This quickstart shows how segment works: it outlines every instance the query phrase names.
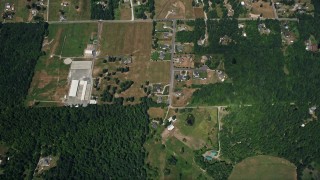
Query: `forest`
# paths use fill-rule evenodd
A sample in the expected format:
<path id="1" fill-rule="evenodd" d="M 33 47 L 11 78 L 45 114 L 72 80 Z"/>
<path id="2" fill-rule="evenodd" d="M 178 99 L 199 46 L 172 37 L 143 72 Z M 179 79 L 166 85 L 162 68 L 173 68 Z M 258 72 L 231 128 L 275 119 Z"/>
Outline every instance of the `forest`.
<path id="1" fill-rule="evenodd" d="M 38 57 L 42 54 L 41 50 L 43 38 L 47 30 L 48 24 L 30 24 L 28 25 L 20 23 L 8 24 L 0 24 L 0 83 L 0 108 L 4 108 L 9 107 L 20 105 L 22 104 L 24 99 L 27 94 L 30 83 L 32 79 L 34 68 L 36 64 Z"/>
<path id="2" fill-rule="evenodd" d="M 0 118 L 0 145 L 8 147 L 8 152 L 4 155 L 6 160 L 1 166 L 0 179 L 32 179 L 36 178 L 57 179 L 143 179 L 147 176 L 144 161 L 146 155 L 143 145 L 149 130 L 149 119 L 147 113 L 148 105 L 153 102 L 144 98 L 141 104 L 133 106 L 122 106 L 123 98 L 115 98 L 115 104 L 99 106 L 93 105 L 85 108 L 59 107 L 42 108 L 34 107 L 25 107 L 24 102 L 30 83 L 36 62 L 41 53 L 41 45 L 43 37 L 47 30 L 47 24 L 20 23 L 14 24 L 8 23 L 0 26 L 0 48 L 1 77 Z M 39 158 L 47 156 L 58 157 L 57 166 L 40 174 L 34 174 Z"/>

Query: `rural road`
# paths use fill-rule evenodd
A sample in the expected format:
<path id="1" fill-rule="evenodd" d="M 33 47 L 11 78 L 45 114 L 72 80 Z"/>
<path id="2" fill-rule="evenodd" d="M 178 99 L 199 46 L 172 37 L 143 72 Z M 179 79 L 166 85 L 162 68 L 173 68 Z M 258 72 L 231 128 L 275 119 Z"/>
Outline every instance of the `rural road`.
<path id="1" fill-rule="evenodd" d="M 174 60 L 175 44 L 176 27 L 177 21 L 175 20 L 173 20 L 173 26 L 172 24 L 173 29 L 172 42 L 171 59 L 170 64 L 170 78 L 169 95 L 169 107 L 171 107 L 172 103 L 173 92 L 174 80 L 174 63 L 173 65 Z"/>
<path id="2" fill-rule="evenodd" d="M 134 11 L 133 0 L 130 0 L 131 10 L 131 21 L 134 21 Z"/>

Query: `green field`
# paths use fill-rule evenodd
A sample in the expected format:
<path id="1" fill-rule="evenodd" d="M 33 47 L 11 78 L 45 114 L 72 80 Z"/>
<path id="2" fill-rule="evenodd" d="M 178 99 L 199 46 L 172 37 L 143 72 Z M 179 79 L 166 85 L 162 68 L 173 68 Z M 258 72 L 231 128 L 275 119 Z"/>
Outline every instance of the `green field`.
<path id="1" fill-rule="evenodd" d="M 284 159 L 276 157 L 261 155 L 253 157 L 250 157 L 237 164 L 234 168 L 229 178 L 230 180 L 247 179 L 251 179 L 268 180 L 272 179 L 291 180 L 297 179 L 296 169 L 295 165 Z"/>
<path id="2" fill-rule="evenodd" d="M 49 41 L 54 40 L 51 45 L 52 45 L 51 49 L 51 53 L 57 55 L 61 55 L 65 57 L 83 56 L 84 49 L 86 48 L 87 44 L 92 42 L 92 37 L 95 38 L 96 36 L 97 31 L 97 27 L 98 27 L 96 23 L 92 23 L 88 24 L 53 24 L 49 26 Z"/>
<path id="3" fill-rule="evenodd" d="M 60 13 L 59 10 L 63 10 L 65 14 L 64 15 L 68 21 L 75 20 L 89 20 L 90 18 L 90 4 L 90 0 L 72 0 L 70 1 L 66 1 L 70 3 L 69 4 L 68 6 L 61 6 L 61 2 L 63 1 L 50 1 L 49 18 L 50 21 L 59 21 L 60 17 Z M 80 8 L 76 9 L 76 7 L 77 6 Z"/>
<path id="4" fill-rule="evenodd" d="M 217 119 L 217 109 L 206 109 L 202 108 L 200 109 L 188 109 L 184 110 L 187 112 L 179 113 L 177 115 L 177 119 L 178 119 L 175 125 L 180 131 L 184 136 L 190 137 L 189 141 L 185 142 L 187 145 L 193 149 L 199 149 L 206 145 L 208 149 L 209 148 L 218 148 L 217 141 L 217 134 L 218 130 Z M 186 121 L 187 117 L 190 113 L 191 114 L 195 117 L 195 122 L 193 126 L 191 126 L 187 125 Z"/>

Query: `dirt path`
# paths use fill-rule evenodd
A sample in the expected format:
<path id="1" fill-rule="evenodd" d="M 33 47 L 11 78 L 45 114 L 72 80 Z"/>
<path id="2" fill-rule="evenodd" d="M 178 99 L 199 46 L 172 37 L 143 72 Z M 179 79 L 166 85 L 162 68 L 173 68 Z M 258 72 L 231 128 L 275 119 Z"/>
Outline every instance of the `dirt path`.
<path id="1" fill-rule="evenodd" d="M 61 35 L 63 30 L 61 29 L 63 28 L 59 28 L 54 39 L 55 39 L 55 42 L 52 48 L 51 47 L 50 55 L 53 55 L 55 52 L 60 42 Z"/>

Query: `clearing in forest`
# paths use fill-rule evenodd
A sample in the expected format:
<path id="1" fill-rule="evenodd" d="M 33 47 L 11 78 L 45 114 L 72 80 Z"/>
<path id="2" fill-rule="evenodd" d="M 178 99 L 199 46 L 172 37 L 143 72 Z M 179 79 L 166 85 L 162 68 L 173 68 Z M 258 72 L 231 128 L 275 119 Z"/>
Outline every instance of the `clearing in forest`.
<path id="1" fill-rule="evenodd" d="M 296 169 L 295 165 L 284 159 L 276 157 L 263 155 L 259 155 L 259 156 L 250 157 L 237 164 L 234 168 L 230 176 L 229 177 L 230 180 L 243 179 L 259 179 L 264 180 L 273 179 L 292 180 L 297 179 L 297 176 Z"/>

